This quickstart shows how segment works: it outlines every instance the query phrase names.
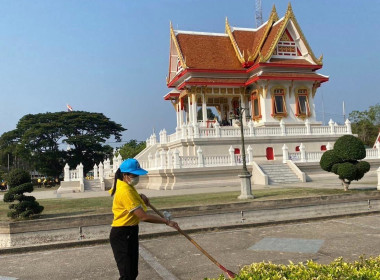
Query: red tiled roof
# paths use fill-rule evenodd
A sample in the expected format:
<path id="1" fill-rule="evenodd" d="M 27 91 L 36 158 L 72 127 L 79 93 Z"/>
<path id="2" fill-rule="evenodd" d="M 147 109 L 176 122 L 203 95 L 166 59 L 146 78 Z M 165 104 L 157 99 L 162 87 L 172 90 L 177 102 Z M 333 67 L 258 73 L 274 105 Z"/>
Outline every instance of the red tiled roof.
<path id="1" fill-rule="evenodd" d="M 229 37 L 225 36 L 200 35 L 194 34 L 183 34 L 179 33 L 176 37 L 178 42 L 187 66 L 190 68 L 202 69 L 229 70 L 241 70 L 242 68 L 231 43 Z"/>
<path id="2" fill-rule="evenodd" d="M 275 39 L 277 34 L 281 28 L 283 24 L 283 22 L 281 22 L 272 27 L 261 49 L 261 54 L 265 57 L 268 53 L 272 44 Z"/>

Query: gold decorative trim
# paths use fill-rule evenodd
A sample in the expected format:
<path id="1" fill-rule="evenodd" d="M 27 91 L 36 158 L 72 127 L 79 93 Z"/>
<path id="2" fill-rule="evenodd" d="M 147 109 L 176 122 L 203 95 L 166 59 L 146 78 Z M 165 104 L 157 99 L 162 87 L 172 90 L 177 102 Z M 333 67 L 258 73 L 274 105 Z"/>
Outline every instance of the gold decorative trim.
<path id="1" fill-rule="evenodd" d="M 316 92 L 317 88 L 320 87 L 321 83 L 319 81 L 315 81 L 313 84 L 312 89 L 312 96 L 314 99 Z"/>
<path id="2" fill-rule="evenodd" d="M 173 41 L 177 51 L 179 58 L 180 59 L 182 68 L 185 69 L 187 68 L 187 66 L 184 59 L 180 48 L 172 25 L 172 22 L 170 22 L 170 32 L 171 38 Z"/>
<path id="3" fill-rule="evenodd" d="M 269 60 L 273 53 L 273 52 L 279 41 L 281 36 L 285 30 L 289 21 L 292 20 L 292 21 L 296 28 L 299 34 L 301 39 L 304 43 L 309 54 L 313 60 L 317 65 L 322 65 L 322 57 L 319 59 L 316 58 L 309 45 L 297 21 L 292 9 L 291 3 L 289 2 L 287 10 L 281 27 L 278 31 L 272 43 L 268 53 L 267 54 L 264 58 L 265 62 Z"/>
<path id="4" fill-rule="evenodd" d="M 248 61 L 254 61 L 260 53 L 260 51 L 264 43 L 273 24 L 279 20 L 279 18 L 276 9 L 274 4 L 268 21 L 266 27 L 266 29 L 262 37 L 261 38 L 260 43 L 255 49 L 253 52 L 253 55 L 252 55 L 248 57 Z"/>
<path id="5" fill-rule="evenodd" d="M 228 21 L 228 19 L 226 16 L 225 25 L 225 33 L 227 33 L 230 39 L 234 49 L 237 57 L 241 64 L 245 62 L 244 56 L 244 51 L 242 56 L 242 54 L 240 51 L 240 50 L 233 35 Z"/>

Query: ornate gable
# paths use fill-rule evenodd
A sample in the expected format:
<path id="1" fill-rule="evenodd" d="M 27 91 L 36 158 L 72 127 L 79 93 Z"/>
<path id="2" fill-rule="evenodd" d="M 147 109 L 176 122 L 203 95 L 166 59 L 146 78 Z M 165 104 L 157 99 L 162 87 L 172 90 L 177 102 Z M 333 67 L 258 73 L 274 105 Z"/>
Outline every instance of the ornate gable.
<path id="1" fill-rule="evenodd" d="M 173 28 L 171 22 L 170 24 L 170 44 L 169 65 L 169 71 L 167 79 L 167 83 L 168 83 L 179 73 L 184 69 L 188 68 L 187 67 L 180 48 Z"/>
<path id="2" fill-rule="evenodd" d="M 300 58 L 305 59 L 313 64 L 322 65 L 322 55 L 318 60 L 314 55 L 296 19 L 291 7 L 290 2 L 285 17 L 274 24 L 267 38 L 267 40 L 262 49 L 262 55 L 260 58 L 260 62 L 268 62 L 272 58 L 290 58 L 288 59 Z"/>

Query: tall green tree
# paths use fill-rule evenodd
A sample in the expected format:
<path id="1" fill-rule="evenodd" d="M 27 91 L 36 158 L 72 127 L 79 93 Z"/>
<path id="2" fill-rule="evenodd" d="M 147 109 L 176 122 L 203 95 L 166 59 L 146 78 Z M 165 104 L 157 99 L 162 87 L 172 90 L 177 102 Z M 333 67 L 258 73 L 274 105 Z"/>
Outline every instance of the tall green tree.
<path id="1" fill-rule="evenodd" d="M 113 137 L 117 142 L 121 140 L 121 132 L 125 130 L 121 125 L 112 121 L 101 113 L 95 113 L 79 111 L 72 112 L 63 112 L 34 114 L 30 114 L 23 117 L 19 120 L 15 130 L 3 134 L 0 138 L 0 160 L 4 161 L 6 151 L 12 152 L 34 167 L 36 170 L 45 175 L 56 177 L 60 175 L 66 162 L 73 168 L 81 162 L 84 166 L 84 171 L 87 172 L 97 163 L 101 161 L 112 153 L 112 149 L 109 145 L 105 145 L 106 140 Z M 70 149 L 65 149 L 67 145 Z"/>
<path id="2" fill-rule="evenodd" d="M 123 159 L 132 158 L 133 158 L 143 150 L 145 149 L 146 145 L 146 143 L 144 142 L 138 142 L 137 140 L 133 139 L 131 140 L 125 144 L 119 149 L 119 153 L 120 153 Z"/>
<path id="3" fill-rule="evenodd" d="M 365 145 L 369 146 L 373 146 L 380 129 L 380 104 L 373 105 L 375 106 L 370 106 L 368 110 L 362 111 L 353 111 L 349 114 L 349 118 L 352 124 L 352 130 L 354 134 L 358 134 L 358 137 L 362 140 Z"/>

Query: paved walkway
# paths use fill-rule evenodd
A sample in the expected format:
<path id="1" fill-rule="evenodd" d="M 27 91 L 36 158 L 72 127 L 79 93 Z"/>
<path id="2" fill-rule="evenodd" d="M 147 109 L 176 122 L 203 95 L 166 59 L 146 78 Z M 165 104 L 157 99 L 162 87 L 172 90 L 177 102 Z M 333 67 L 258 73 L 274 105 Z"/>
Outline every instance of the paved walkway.
<path id="1" fill-rule="evenodd" d="M 380 215 L 365 216 L 308 222 L 301 222 L 260 227 L 254 227 L 224 231 L 206 232 L 191 235 L 197 243 L 201 246 L 219 262 L 228 269 L 236 273 L 244 266 L 255 262 L 268 261 L 275 263 L 288 264 L 290 259 L 295 263 L 313 260 L 319 263 L 328 263 L 342 255 L 346 261 L 353 261 L 363 254 L 367 257 L 380 255 L 380 228 L 379 223 Z M 53 279 L 58 280 L 75 279 L 82 280 L 89 279 L 98 280 L 118 278 L 118 273 L 111 249 L 109 244 L 95 246 L 65 249 L 7 255 L 0 255 L 0 279 L 14 279 L 27 280 Z M 210 261 L 186 239 L 180 235 L 141 240 L 139 275 L 138 280 L 152 279 L 157 280 L 199 280 L 205 277 L 217 277 L 223 272 Z"/>

